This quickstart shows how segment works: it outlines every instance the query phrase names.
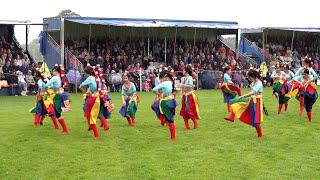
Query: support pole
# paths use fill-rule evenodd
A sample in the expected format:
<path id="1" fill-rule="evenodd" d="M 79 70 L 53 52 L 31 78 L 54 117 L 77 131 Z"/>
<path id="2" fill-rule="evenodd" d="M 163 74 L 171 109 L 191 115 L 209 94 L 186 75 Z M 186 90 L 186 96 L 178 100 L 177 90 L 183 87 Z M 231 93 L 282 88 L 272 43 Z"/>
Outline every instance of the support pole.
<path id="1" fill-rule="evenodd" d="M 60 56 L 60 60 L 61 64 L 65 67 L 65 64 L 64 59 L 65 53 L 64 48 L 65 50 L 64 45 L 64 19 L 65 18 L 61 17 L 60 32 L 60 51 L 61 49 Z"/>
<path id="2" fill-rule="evenodd" d="M 176 40 L 177 30 L 177 26 L 175 30 L 175 35 L 174 48 L 174 53 L 173 53 L 175 57 L 176 47 Z"/>
<path id="3" fill-rule="evenodd" d="M 78 69 L 76 65 L 78 63 L 75 63 L 75 71 L 74 69 L 75 74 L 74 72 L 75 78 L 75 92 L 77 95 L 77 83 L 78 85 L 77 79 L 77 75 L 76 77 L 77 73 L 77 69 Z"/>
<path id="4" fill-rule="evenodd" d="M 91 30 L 92 31 L 91 27 L 92 28 L 90 23 L 89 28 L 89 38 L 88 42 L 89 40 L 88 44 L 89 42 L 88 47 L 88 52 L 90 55 L 91 47 L 91 32 L 92 34 Z"/>
<path id="5" fill-rule="evenodd" d="M 140 92 L 142 92 L 142 70 L 141 66 L 139 72 L 140 86 Z"/>
<path id="6" fill-rule="evenodd" d="M 26 50 L 28 53 L 28 32 L 29 30 L 28 25 L 26 25 Z"/>
<path id="7" fill-rule="evenodd" d="M 291 51 L 293 51 L 293 46 L 295 34 L 295 31 L 293 31 L 291 43 Z"/>
<path id="8" fill-rule="evenodd" d="M 147 46 L 148 50 L 147 48 L 148 54 L 148 59 L 150 55 L 150 40 L 149 33 L 150 29 L 148 27 L 148 40 L 147 44 L 148 48 Z"/>
<path id="9" fill-rule="evenodd" d="M 165 60 L 165 64 L 167 64 L 167 40 L 165 36 L 165 47 L 164 51 L 165 57 L 164 56 Z"/>
<path id="10" fill-rule="evenodd" d="M 263 61 L 265 59 L 264 55 L 265 49 L 265 36 L 264 31 L 263 29 L 262 36 L 262 47 L 263 53 L 262 51 L 263 55 Z"/>
<path id="11" fill-rule="evenodd" d="M 195 47 L 195 43 L 196 39 L 195 41 L 196 37 L 196 27 L 194 30 L 193 43 L 193 47 Z"/>

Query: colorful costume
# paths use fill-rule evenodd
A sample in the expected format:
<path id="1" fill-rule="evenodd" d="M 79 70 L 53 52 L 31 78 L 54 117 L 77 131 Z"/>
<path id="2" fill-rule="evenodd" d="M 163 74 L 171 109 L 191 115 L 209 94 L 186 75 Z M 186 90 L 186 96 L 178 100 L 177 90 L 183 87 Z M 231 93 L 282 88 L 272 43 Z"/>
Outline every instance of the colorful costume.
<path id="1" fill-rule="evenodd" d="M 164 116 L 160 113 L 160 109 L 159 107 L 160 103 L 160 99 L 162 96 L 162 91 L 160 90 L 156 92 L 156 96 L 154 101 L 152 105 L 151 104 L 151 108 L 155 113 L 161 124 L 162 125 L 166 124 L 165 123 L 165 119 Z M 160 84 L 160 80 L 158 76 L 156 79 L 155 77 L 155 86 L 156 86 Z"/>
<path id="2" fill-rule="evenodd" d="M 288 93 L 291 93 L 286 96 L 289 97 L 294 97 L 292 96 L 296 95 L 295 97 L 299 100 L 300 108 L 299 115 L 302 115 L 304 108 L 304 104 L 305 104 L 302 92 L 302 85 L 301 87 L 300 83 L 296 83 L 295 86 L 296 87 L 292 87 L 292 91 Z M 309 72 L 309 80 L 310 82 L 316 80 L 318 77 L 317 73 L 316 73 L 312 67 L 310 67 L 308 68 Z M 296 79 L 297 77 L 302 76 L 302 72 L 305 67 L 300 67 L 295 74 Z M 301 80 L 303 79 L 300 77 L 300 81 Z"/>
<path id="3" fill-rule="evenodd" d="M 93 130 L 94 137 L 97 138 L 99 137 L 99 133 L 96 125 L 98 117 L 99 117 L 101 106 L 101 102 L 100 95 L 98 91 L 98 85 L 100 89 L 101 86 L 99 86 L 100 82 L 100 79 L 93 76 L 88 76 L 90 77 L 87 77 L 85 81 L 84 81 L 80 84 L 79 88 L 82 88 L 86 86 L 88 87 L 87 93 L 85 96 L 84 112 L 84 116 L 86 117 L 89 128 L 88 130 Z"/>
<path id="4" fill-rule="evenodd" d="M 256 128 L 257 133 L 258 137 L 262 137 L 262 130 L 260 125 L 263 120 L 263 102 L 262 98 L 263 86 L 262 82 L 259 79 L 255 84 L 254 81 L 251 85 L 251 91 L 253 95 L 247 98 L 239 98 L 233 99 L 230 101 L 231 107 L 231 113 L 229 117 L 225 117 L 226 120 L 233 121 L 236 119 L 234 118 L 238 118 L 244 123 L 250 125 Z"/>
<path id="5" fill-rule="evenodd" d="M 173 91 L 172 86 L 172 82 L 170 81 L 165 81 L 163 82 L 162 82 L 155 87 L 154 87 L 152 91 L 155 92 L 162 90 L 163 94 L 164 95 L 160 98 L 159 103 L 160 115 L 162 115 L 168 124 L 170 132 L 170 137 L 173 141 L 174 140 L 176 136 L 175 133 L 175 127 L 174 123 L 175 109 L 177 105 L 177 103 L 175 99 L 174 100 L 174 96 L 172 93 Z"/>
<path id="6" fill-rule="evenodd" d="M 63 88 L 61 88 L 61 81 L 60 77 L 56 76 L 54 76 L 46 83 L 45 87 L 48 89 L 44 98 L 44 105 L 46 110 L 48 114 L 51 118 L 54 124 L 55 129 L 59 129 L 58 122 L 61 124 L 62 128 L 62 133 L 67 135 L 68 131 L 67 126 L 63 117 L 61 116 L 63 109 L 67 109 L 69 110 L 68 98 L 69 96 L 67 92 L 64 92 Z"/>
<path id="7" fill-rule="evenodd" d="M 289 91 L 289 87 L 287 84 L 286 78 L 286 74 L 282 71 L 276 72 L 277 71 L 273 71 L 272 75 L 271 73 L 271 78 L 275 79 L 274 80 L 273 87 L 273 94 L 277 97 L 278 101 L 278 114 L 280 114 L 282 110 L 283 104 L 287 107 L 288 102 L 286 98 L 284 98 L 286 93 L 290 92 Z"/>
<path id="8" fill-rule="evenodd" d="M 280 91 L 285 94 L 282 94 L 283 100 L 284 103 L 285 101 L 285 111 L 289 110 L 288 109 L 288 102 L 290 98 L 288 98 L 287 99 L 286 94 L 288 94 L 292 88 L 293 84 L 292 86 L 292 83 L 288 83 L 294 78 L 294 73 L 292 71 L 288 70 L 288 72 L 286 72 L 284 71 L 285 78 L 285 82 L 282 89 L 284 90 Z"/>
<path id="9" fill-rule="evenodd" d="M 109 120 L 111 116 L 111 112 L 114 110 L 114 106 L 109 95 L 105 94 L 101 96 L 100 97 L 100 109 L 99 116 L 98 116 L 101 122 L 101 125 L 105 131 L 109 129 L 108 118 Z"/>
<path id="10" fill-rule="evenodd" d="M 119 112 L 124 118 L 125 116 L 127 120 L 129 125 L 134 126 L 135 124 L 135 116 L 137 111 L 137 107 L 139 100 L 139 98 L 137 94 L 136 93 L 136 88 L 134 84 L 135 83 L 130 82 L 130 87 L 127 88 L 124 83 L 123 87 L 122 85 L 121 95 L 126 98 L 125 100 L 126 104 L 122 106 Z"/>
<path id="11" fill-rule="evenodd" d="M 230 100 L 235 98 L 237 95 L 240 96 L 241 96 L 241 89 L 233 84 L 231 80 L 231 78 L 228 73 L 224 73 L 224 79 L 223 83 L 220 88 L 221 88 L 223 95 L 224 99 L 224 103 L 227 103 L 227 109 L 229 113 L 230 111 Z"/>
<path id="12" fill-rule="evenodd" d="M 39 124 L 42 125 L 46 114 L 47 114 L 44 104 L 43 97 L 44 99 L 45 89 L 45 84 L 42 79 L 39 79 L 37 83 L 38 85 L 38 92 L 36 96 L 36 103 L 35 107 L 34 107 L 28 112 L 34 113 L 34 125 L 36 128 Z"/>
<path id="13" fill-rule="evenodd" d="M 300 76 L 294 78 L 295 81 L 299 81 L 296 83 L 301 85 L 298 86 L 299 88 L 298 92 L 297 89 L 295 92 L 299 93 L 299 99 L 303 98 L 303 106 L 307 113 L 308 119 L 310 123 L 312 120 L 312 108 L 318 97 L 317 90 L 316 92 L 316 87 L 315 83 L 311 81 L 313 76 L 311 75 L 309 75 L 308 79 L 303 79 L 303 76 L 300 75 Z"/>
<path id="14" fill-rule="evenodd" d="M 193 121 L 195 130 L 198 126 L 198 122 L 197 122 L 200 118 L 199 112 L 198 99 L 196 95 L 195 96 L 195 92 L 193 89 L 193 80 L 192 76 L 188 76 L 187 78 L 183 77 L 181 81 L 182 91 L 182 104 L 180 112 L 180 115 L 183 117 L 186 129 L 190 129 L 189 122 L 188 124 L 188 119 L 190 119 Z"/>

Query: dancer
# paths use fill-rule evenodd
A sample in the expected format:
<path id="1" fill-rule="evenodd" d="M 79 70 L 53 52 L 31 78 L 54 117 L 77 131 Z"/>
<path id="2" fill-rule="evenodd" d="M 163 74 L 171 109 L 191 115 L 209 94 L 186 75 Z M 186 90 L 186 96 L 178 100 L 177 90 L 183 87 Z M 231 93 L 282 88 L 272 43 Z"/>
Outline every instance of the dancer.
<path id="1" fill-rule="evenodd" d="M 278 100 L 278 114 L 280 114 L 282 110 L 283 106 L 283 104 L 287 104 L 288 102 L 287 100 L 286 102 L 284 96 L 286 93 L 285 89 L 286 85 L 286 75 L 282 70 L 280 64 L 277 64 L 275 68 L 275 69 L 271 75 L 271 77 L 273 80 L 273 93 Z"/>
<path id="2" fill-rule="evenodd" d="M 192 75 L 192 70 L 191 66 L 186 66 L 184 72 L 184 76 L 181 81 L 182 97 L 182 106 L 180 111 L 180 115 L 184 118 L 185 128 L 189 131 L 190 127 L 188 120 L 190 119 L 193 121 L 194 125 L 194 129 L 198 128 L 198 120 L 200 119 L 198 101 L 197 97 L 195 94 Z"/>
<path id="3" fill-rule="evenodd" d="M 170 132 L 170 139 L 175 141 L 176 137 L 175 126 L 174 121 L 175 109 L 177 104 L 173 94 L 174 92 L 174 81 L 171 74 L 170 73 L 166 71 L 162 71 L 160 74 L 161 83 L 154 87 L 152 91 L 155 92 L 153 93 L 160 91 L 158 90 L 162 90 L 162 97 L 160 98 L 159 105 L 160 113 L 164 116 L 166 123 L 168 123 L 169 128 Z"/>
<path id="4" fill-rule="evenodd" d="M 58 123 L 56 122 L 59 122 L 62 127 L 62 131 L 63 135 L 68 133 L 68 129 L 64 119 L 61 115 L 63 111 L 68 111 L 70 110 L 70 106 L 68 98 L 69 97 L 68 93 L 64 92 L 62 85 L 66 86 L 66 82 L 64 76 L 64 70 L 62 66 L 63 65 L 55 65 L 55 66 L 52 70 L 53 77 L 46 83 L 45 88 L 47 88 L 47 92 L 44 103 L 46 110 L 48 114 L 51 118 L 54 124 L 55 129 L 59 129 Z"/>
<path id="5" fill-rule="evenodd" d="M 127 119 L 129 127 L 130 126 L 135 126 L 136 122 L 135 116 L 136 117 L 137 106 L 139 102 L 139 98 L 136 92 L 136 87 L 134 83 L 129 80 L 129 75 L 126 73 L 124 73 L 123 77 L 124 85 L 123 83 L 121 92 L 123 105 L 120 110 L 119 112 L 120 114 L 121 115 Z"/>
<path id="6" fill-rule="evenodd" d="M 81 83 L 79 87 L 80 89 L 85 90 L 82 88 L 87 87 L 85 96 L 84 113 L 85 116 L 87 120 L 88 126 L 89 126 L 88 131 L 92 130 L 95 139 L 99 138 L 99 132 L 96 125 L 97 121 L 100 111 L 101 106 L 100 95 L 101 87 L 102 85 L 99 77 L 98 72 L 95 71 L 95 67 L 93 66 L 88 65 L 85 70 L 85 74 L 86 80 Z"/>
<path id="7" fill-rule="evenodd" d="M 293 78 L 293 82 L 294 81 L 300 84 L 301 90 L 301 94 L 300 92 L 301 97 L 299 98 L 303 98 L 304 106 L 305 110 L 306 110 L 309 122 L 312 122 L 312 108 L 318 97 L 318 95 L 316 90 L 316 86 L 314 82 L 313 76 L 310 75 L 310 72 L 308 68 L 306 68 L 302 71 L 302 75 Z"/>
<path id="8" fill-rule="evenodd" d="M 305 55 L 304 61 L 302 63 L 303 66 L 299 68 L 295 74 L 295 77 L 301 76 L 304 69 L 308 69 L 309 71 L 309 75 L 310 81 L 315 81 L 318 77 L 317 73 L 316 73 L 312 67 L 313 65 L 313 63 L 310 57 L 306 56 Z M 298 101 L 299 99 L 300 109 L 300 110 L 298 114 L 300 117 L 303 113 L 304 109 L 304 99 L 302 94 L 300 93 L 303 91 L 300 91 L 302 89 L 300 89 L 298 95 L 297 96 Z M 297 87 L 298 89 L 300 85 L 298 82 L 295 87 L 295 91 L 297 91 Z"/>
<path id="9" fill-rule="evenodd" d="M 261 83 L 259 72 L 255 71 L 257 70 L 250 69 L 248 73 L 247 72 L 248 77 L 252 82 L 250 86 L 252 90 L 248 93 L 230 101 L 231 105 L 231 112 L 229 116 L 224 118 L 224 119 L 229 121 L 234 122 L 235 118 L 239 118 L 244 123 L 252 126 L 256 128 L 257 135 L 260 139 L 263 136 L 262 129 L 261 125 L 260 125 L 263 120 L 263 102 L 262 98 L 263 86 L 262 81 Z"/>
<path id="10" fill-rule="evenodd" d="M 48 79 L 44 77 L 44 75 L 38 68 L 35 75 L 40 79 L 37 81 L 38 89 L 36 97 L 36 102 L 35 107 L 32 108 L 29 112 L 33 113 L 34 115 L 34 127 L 38 127 L 39 123 L 41 125 L 43 125 L 43 121 L 47 113 L 46 112 L 43 100 L 44 100 L 45 90 L 45 85 Z"/>
<path id="11" fill-rule="evenodd" d="M 286 94 L 288 94 L 293 86 L 293 85 L 294 84 L 290 83 L 294 76 L 294 73 L 290 70 L 290 66 L 288 64 L 284 64 L 283 69 L 285 71 L 283 71 L 285 75 L 284 91 L 285 95 L 284 93 L 285 110 L 286 111 L 288 110 L 288 106 L 289 102 L 288 102 L 290 98 L 288 98 L 287 99 Z"/>
<path id="12" fill-rule="evenodd" d="M 106 88 L 104 74 L 103 76 L 103 71 L 99 64 L 97 66 L 97 72 L 102 84 L 102 88 L 100 96 L 100 111 L 98 116 L 101 122 L 101 128 L 102 126 L 104 131 L 110 130 L 109 129 L 110 127 L 108 121 L 109 120 L 111 116 L 111 112 L 114 110 L 114 106 L 113 104 Z"/>
<path id="13" fill-rule="evenodd" d="M 160 113 L 160 107 L 159 109 L 160 101 L 160 100 L 162 96 L 162 91 L 161 89 L 155 92 L 156 96 L 155 94 L 155 99 L 152 105 L 151 104 L 151 108 L 155 113 L 160 122 L 160 123 L 163 127 L 165 124 L 165 119 L 164 115 Z M 155 78 L 155 87 L 159 85 L 161 82 L 159 76 L 159 75 Z M 162 72 L 162 69 L 159 69 L 159 74 Z"/>
<path id="14" fill-rule="evenodd" d="M 227 105 L 227 111 L 230 112 L 230 100 L 235 98 L 237 95 L 240 96 L 241 96 L 241 89 L 239 87 L 235 86 L 231 79 L 230 74 L 231 76 L 231 68 L 230 66 L 226 66 L 223 71 L 224 73 L 223 79 L 223 83 L 220 88 L 221 88 L 224 98 L 224 103 L 228 104 Z"/>

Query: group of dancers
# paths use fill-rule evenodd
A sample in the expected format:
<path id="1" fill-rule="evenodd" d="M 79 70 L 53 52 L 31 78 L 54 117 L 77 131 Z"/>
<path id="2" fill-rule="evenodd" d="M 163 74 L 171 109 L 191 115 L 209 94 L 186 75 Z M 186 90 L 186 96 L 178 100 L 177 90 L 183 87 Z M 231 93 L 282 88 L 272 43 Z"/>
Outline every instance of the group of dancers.
<path id="1" fill-rule="evenodd" d="M 285 104 L 285 111 L 288 111 L 288 103 L 291 98 L 296 98 L 299 102 L 300 106 L 298 115 L 301 116 L 305 109 L 307 113 L 308 121 L 312 123 L 312 108 L 317 99 L 318 95 L 316 89 L 315 81 L 318 77 L 318 76 L 312 67 L 312 62 L 310 57 L 304 57 L 303 66 L 294 73 L 290 70 L 291 67 L 287 64 L 280 65 L 280 63 L 276 65 L 274 72 L 272 72 L 271 77 L 274 81 L 273 86 L 273 93 L 277 99 L 279 105 L 278 108 L 278 114 L 281 114 L 283 106 Z M 264 106 L 262 96 L 263 88 L 263 84 L 261 80 L 259 70 L 250 69 L 247 73 L 248 80 L 252 82 L 250 86 L 252 91 L 242 96 L 240 88 L 233 84 L 230 76 L 231 74 L 231 68 L 228 66 L 224 68 L 224 74 L 223 81 L 221 88 L 224 97 L 224 101 L 227 105 L 227 109 L 230 114 L 223 119 L 233 122 L 237 118 L 246 124 L 255 127 L 257 134 L 259 138 L 263 136 L 261 125 L 263 118 Z"/>
<path id="2" fill-rule="evenodd" d="M 34 115 L 34 126 L 42 125 L 45 116 L 49 116 L 52 120 L 55 129 L 59 129 L 58 122 L 62 125 L 62 134 L 68 134 L 68 129 L 65 121 L 61 114 L 70 110 L 69 94 L 63 91 L 67 83 L 62 65 L 56 65 L 52 70 L 53 76 L 45 74 L 38 69 L 37 76 L 39 77 L 38 84 L 39 90 L 36 99 L 36 106 L 30 110 Z M 100 137 L 97 125 L 98 118 L 100 120 L 102 129 L 106 132 L 110 127 L 108 122 L 114 107 L 105 85 L 105 80 L 102 69 L 99 65 L 95 66 L 88 65 L 85 69 L 85 80 L 80 84 L 79 88 L 84 92 L 84 101 L 83 112 L 88 125 L 88 131 L 92 131 L 95 139 Z M 159 75 L 156 80 L 156 85 L 152 90 L 156 95 L 152 108 L 159 120 L 161 125 L 168 127 L 170 134 L 170 140 L 176 140 L 176 130 L 174 121 L 175 111 L 177 104 L 176 97 L 175 80 L 171 71 L 165 67 L 160 69 Z M 198 120 L 200 119 L 198 101 L 195 95 L 193 73 L 191 66 L 186 66 L 180 87 L 182 94 L 180 115 L 183 117 L 186 130 L 190 130 L 189 119 L 193 121 L 194 125 L 194 129 L 198 128 Z M 121 89 L 121 95 L 123 104 L 119 111 L 120 115 L 126 118 L 129 126 L 136 126 L 136 113 L 138 109 L 138 104 L 140 100 L 137 94 L 136 87 L 134 83 L 130 81 L 130 77 L 128 73 L 124 73 L 122 78 L 124 82 Z"/>
<path id="3" fill-rule="evenodd" d="M 194 73 L 191 65 L 187 65 L 184 70 L 180 85 L 176 86 L 175 81 L 174 73 L 166 67 L 160 67 L 158 76 L 155 80 L 155 86 L 152 90 L 155 94 L 155 99 L 151 107 L 159 121 L 161 125 L 168 128 L 171 140 L 176 140 L 175 116 L 177 104 L 176 98 L 177 86 L 181 91 L 181 103 L 180 116 L 183 118 L 186 130 L 191 130 L 189 120 L 193 121 L 193 129 L 198 128 L 198 120 L 200 119 L 198 99 L 195 93 L 194 84 Z M 231 75 L 231 67 L 227 65 L 224 69 L 223 82 L 220 87 L 223 93 L 224 101 L 227 105 L 228 116 L 223 119 L 233 122 L 237 118 L 246 124 L 253 126 L 256 130 L 258 138 L 263 136 L 261 124 L 263 120 L 264 105 L 262 96 L 263 90 L 263 84 L 261 80 L 259 71 L 251 68 L 247 73 L 248 80 L 252 83 L 250 84 L 251 91 L 246 94 L 241 94 L 241 89 L 232 82 Z M 291 71 L 289 65 L 277 66 L 271 76 L 274 80 L 273 93 L 277 98 L 279 103 L 278 114 L 281 113 L 284 104 L 286 112 L 288 108 L 288 103 L 291 98 L 297 98 L 300 103 L 300 109 L 299 114 L 300 116 L 305 108 L 310 123 L 312 120 L 312 107 L 317 98 L 317 92 L 314 82 L 318 77 L 312 68 L 310 59 L 306 58 L 304 62 L 305 66 L 297 70 L 295 74 Z M 39 89 L 36 99 L 36 105 L 31 111 L 34 115 L 34 126 L 42 125 L 45 116 L 49 116 L 52 120 L 55 129 L 59 129 L 58 121 L 62 128 L 62 133 L 67 135 L 68 129 L 65 121 L 62 116 L 62 112 L 66 112 L 70 110 L 69 94 L 63 91 L 67 83 L 65 76 L 63 67 L 57 64 L 52 71 L 53 76 L 49 77 L 40 71 L 38 73 L 39 78 L 38 85 Z M 105 83 L 105 79 L 102 69 L 99 65 L 95 66 L 88 65 L 85 69 L 85 80 L 80 84 L 79 88 L 84 92 L 84 103 L 83 110 L 84 116 L 88 125 L 88 131 L 92 131 L 95 139 L 100 137 L 97 125 L 98 118 L 100 120 L 102 129 L 107 132 L 110 128 L 108 121 L 115 108 L 108 93 Z M 137 93 L 135 84 L 130 81 L 130 75 L 127 73 L 123 73 L 123 84 L 121 89 L 122 105 L 119 111 L 120 115 L 126 119 L 129 126 L 135 126 L 137 122 L 136 115 L 140 99 Z"/>

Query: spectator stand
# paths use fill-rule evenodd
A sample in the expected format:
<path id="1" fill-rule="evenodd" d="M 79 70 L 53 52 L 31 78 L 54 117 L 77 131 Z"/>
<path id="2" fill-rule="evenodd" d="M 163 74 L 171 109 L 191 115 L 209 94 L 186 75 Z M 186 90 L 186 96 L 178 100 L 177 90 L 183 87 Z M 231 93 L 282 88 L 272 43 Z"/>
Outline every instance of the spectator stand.
<path id="1" fill-rule="evenodd" d="M 33 60 L 28 51 L 28 32 L 30 25 L 35 25 L 27 21 L 16 21 L 0 20 L 0 68 L 1 86 L 0 95 L 21 95 L 21 86 L 27 92 L 26 86 L 26 82 L 25 77 L 29 71 L 29 70 L 33 69 Z M 21 48 L 20 44 L 17 40 L 15 36 L 14 29 L 15 26 L 25 26 L 26 30 L 26 48 L 25 50 Z M 19 72 L 19 76 L 17 76 L 17 72 Z"/>
<path id="2" fill-rule="evenodd" d="M 107 18 L 73 17 L 65 17 L 61 18 L 44 18 L 44 24 L 48 24 L 44 27 L 44 34 L 43 42 L 45 49 L 43 49 L 45 59 L 48 65 L 52 66 L 57 63 L 64 63 L 66 68 L 86 66 L 89 62 L 91 65 L 102 64 L 105 71 L 115 70 L 118 74 L 119 68 L 123 71 L 131 71 L 132 64 L 138 64 L 142 65 L 141 73 L 138 72 L 139 76 L 139 85 L 140 91 L 143 81 L 143 75 L 142 71 L 147 68 L 149 63 L 159 64 L 174 65 L 181 61 L 187 64 L 196 61 L 203 61 L 198 57 L 203 58 L 210 54 L 209 50 L 213 49 L 219 35 L 228 34 L 238 35 L 237 22 L 200 21 L 180 20 L 144 19 L 129 19 Z"/>
<path id="3" fill-rule="evenodd" d="M 251 54 L 255 55 L 254 59 L 259 63 L 263 60 L 270 61 L 281 56 L 290 60 L 291 59 L 303 57 L 306 55 L 315 56 L 315 54 L 319 54 L 320 28 L 295 28 L 280 27 L 276 28 L 268 28 L 246 29 L 240 29 L 241 35 L 239 49 L 241 53 Z M 316 57 L 313 58 L 316 59 Z"/>

